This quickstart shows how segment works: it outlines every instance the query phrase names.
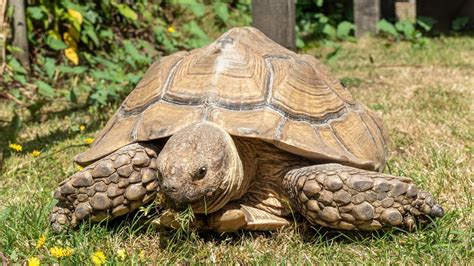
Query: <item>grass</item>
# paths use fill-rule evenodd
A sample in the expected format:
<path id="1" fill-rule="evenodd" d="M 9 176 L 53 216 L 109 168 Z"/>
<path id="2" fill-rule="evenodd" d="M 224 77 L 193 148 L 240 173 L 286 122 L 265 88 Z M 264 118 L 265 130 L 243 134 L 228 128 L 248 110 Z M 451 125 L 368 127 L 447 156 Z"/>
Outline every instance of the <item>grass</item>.
<path id="1" fill-rule="evenodd" d="M 388 127 L 391 140 L 389 162 L 385 172 L 412 177 L 418 185 L 435 194 L 447 211 L 446 216 L 424 229 L 411 233 L 395 229 L 383 232 L 363 233 L 338 232 L 317 227 L 290 227 L 274 233 L 243 232 L 222 235 L 189 231 L 181 232 L 179 239 L 171 232 L 161 232 L 143 222 L 151 215 L 143 211 L 127 219 L 100 225 L 82 224 L 80 228 L 67 234 L 55 235 L 48 228 L 48 214 L 53 204 L 52 192 L 59 182 L 77 170 L 72 161 L 74 155 L 88 148 L 83 142 L 103 126 L 107 119 L 97 119 L 98 114 L 83 109 L 69 110 L 67 104 L 59 102 L 44 112 L 42 122 L 25 122 L 18 139 L 24 150 L 18 153 L 7 150 L 7 123 L 0 123 L 0 145 L 5 148 L 4 163 L 0 178 L 0 250 L 10 263 L 22 263 L 34 255 L 46 264 L 59 261 L 64 264 L 91 263 L 91 255 L 98 250 L 103 251 L 109 264 L 191 263 L 202 262 L 208 263 L 271 264 L 291 262 L 301 264 L 363 263 L 376 264 L 470 264 L 474 261 L 473 240 L 473 186 L 474 118 L 473 114 L 474 58 L 474 39 L 466 37 L 445 37 L 432 40 L 423 50 L 413 50 L 408 43 L 387 44 L 385 40 L 370 38 L 344 44 L 338 58 L 328 65 L 334 74 L 346 83 L 355 97 L 380 114 Z M 58 259 L 51 256 L 49 250 L 53 246 L 73 248 L 73 256 Z M 0 121 L 9 121 L 12 117 L 12 106 L 0 102 Z M 329 52 L 323 48 L 313 48 L 306 52 L 322 57 Z M 37 249 L 37 240 L 43 235 L 47 235 L 45 245 Z M 34 149 L 43 152 L 38 158 L 30 154 Z M 118 254 L 121 248 L 127 255 L 123 261 Z M 114 110 L 110 110 L 100 117 L 108 117 Z M 85 130 L 80 130 L 79 125 L 85 125 Z"/>

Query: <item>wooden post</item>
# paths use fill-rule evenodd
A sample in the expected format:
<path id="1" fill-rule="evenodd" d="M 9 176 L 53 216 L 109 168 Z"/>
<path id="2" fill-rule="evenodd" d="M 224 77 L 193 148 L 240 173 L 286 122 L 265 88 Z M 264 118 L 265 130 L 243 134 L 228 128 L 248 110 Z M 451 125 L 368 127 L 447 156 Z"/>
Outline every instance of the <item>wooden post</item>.
<path id="1" fill-rule="evenodd" d="M 367 33 L 374 33 L 374 34 L 378 32 L 377 28 L 377 24 L 380 19 L 380 0 L 354 0 L 354 18 L 356 26 L 356 36 L 359 37 Z"/>
<path id="2" fill-rule="evenodd" d="M 29 53 L 27 34 L 26 22 L 25 17 L 25 11 L 26 9 L 24 0 L 9 0 L 9 4 L 14 8 L 13 19 L 13 40 L 12 45 L 21 49 L 23 51 L 12 53 L 20 62 L 24 68 L 28 71 L 30 70 Z"/>
<path id="3" fill-rule="evenodd" d="M 402 20 L 407 20 L 413 23 L 417 22 L 416 21 L 416 1 L 414 0 L 410 0 L 408 1 L 398 1 L 395 3 L 395 7 L 397 20 L 401 21 Z"/>
<path id="4" fill-rule="evenodd" d="M 7 36 L 8 36 L 6 14 L 7 0 L 0 0 L 0 75 L 2 75 L 5 67 L 6 65 L 6 44 Z"/>
<path id="5" fill-rule="evenodd" d="M 288 49 L 295 51 L 296 49 L 295 15 L 295 0 L 252 0 L 252 9 L 253 27 L 257 28 L 263 32 L 267 36 L 276 42 Z"/>

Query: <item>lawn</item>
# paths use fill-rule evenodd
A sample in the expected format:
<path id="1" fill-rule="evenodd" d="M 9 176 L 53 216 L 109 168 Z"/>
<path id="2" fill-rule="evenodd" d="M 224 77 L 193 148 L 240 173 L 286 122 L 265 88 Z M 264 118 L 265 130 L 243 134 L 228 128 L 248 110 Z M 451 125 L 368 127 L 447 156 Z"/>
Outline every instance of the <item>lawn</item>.
<path id="1" fill-rule="evenodd" d="M 434 194 L 447 212 L 445 216 L 426 228 L 410 233 L 398 229 L 368 233 L 339 232 L 306 225 L 295 226 L 271 233 L 242 232 L 222 235 L 181 231 L 177 234 L 157 230 L 147 223 L 148 209 L 144 209 L 128 219 L 100 225 L 83 224 L 76 230 L 63 235 L 53 234 L 48 225 L 48 214 L 53 204 L 52 193 L 57 184 L 79 168 L 72 161 L 75 155 L 87 149 L 86 141 L 102 128 L 108 117 L 114 112 L 114 108 L 100 114 L 59 101 L 46 108 L 37 123 L 26 119 L 17 141 L 24 148 L 20 153 L 8 149 L 8 123 L 0 122 L 0 146 L 4 149 L 0 181 L 0 251 L 10 263 L 22 263 L 34 256 L 46 264 L 59 261 L 65 264 L 92 263 L 91 256 L 98 251 L 102 251 L 107 263 L 140 263 L 145 264 L 213 262 L 238 264 L 259 263 L 272 264 L 288 262 L 303 264 L 364 263 L 387 264 L 472 264 L 474 260 L 473 242 L 474 234 L 473 200 L 474 104 L 474 37 L 444 37 L 431 40 L 425 48 L 413 49 L 410 43 L 390 43 L 384 39 L 364 38 L 355 43 L 345 43 L 336 58 L 327 64 L 334 74 L 344 82 L 356 98 L 381 115 L 389 129 L 391 139 L 389 160 L 385 172 L 412 177 L 418 185 Z M 0 101 L 0 121 L 8 121 L 12 118 L 12 106 Z M 61 258 L 51 256 L 52 247 L 70 248 L 73 252 Z M 316 46 L 305 51 L 323 59 L 329 49 Z M 38 156 L 31 155 L 34 149 L 42 153 Z"/>

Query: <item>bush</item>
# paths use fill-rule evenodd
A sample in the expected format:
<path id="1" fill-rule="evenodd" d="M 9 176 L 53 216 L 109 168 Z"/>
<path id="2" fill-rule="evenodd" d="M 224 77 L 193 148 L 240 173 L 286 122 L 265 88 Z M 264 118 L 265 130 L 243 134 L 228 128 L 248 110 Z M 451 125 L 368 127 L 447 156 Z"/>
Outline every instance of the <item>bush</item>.
<path id="1" fill-rule="evenodd" d="M 153 1 L 142 0 L 128 1 L 103 1 L 35 0 L 29 2 L 26 12 L 32 69 L 29 74 L 13 56 L 7 55 L 7 67 L 0 82 L 0 93 L 14 99 L 13 103 L 29 110 L 33 118 L 37 118 L 37 113 L 46 104 L 56 101 L 67 101 L 73 104 L 84 104 L 96 108 L 100 108 L 113 104 L 123 98 L 136 84 L 148 66 L 163 55 L 182 49 L 190 49 L 203 46 L 215 38 L 206 33 L 217 34 L 231 27 L 250 24 L 250 0 L 224 1 L 214 1 L 206 5 L 193 0 Z M 15 51 L 15 47 L 7 46 L 9 52 Z"/>

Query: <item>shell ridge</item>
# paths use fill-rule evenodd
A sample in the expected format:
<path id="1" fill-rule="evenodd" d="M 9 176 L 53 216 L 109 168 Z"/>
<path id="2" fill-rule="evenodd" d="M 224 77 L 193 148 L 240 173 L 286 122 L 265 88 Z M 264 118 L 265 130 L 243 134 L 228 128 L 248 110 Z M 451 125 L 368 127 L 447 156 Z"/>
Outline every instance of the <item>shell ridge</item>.
<path id="1" fill-rule="evenodd" d="M 386 140 L 383 136 L 384 136 L 383 131 L 384 133 L 384 129 L 381 127 L 382 125 L 378 123 L 370 113 L 368 113 L 368 115 L 372 120 L 376 126 L 377 129 L 380 134 L 382 143 L 383 143 L 383 144 L 385 148 L 388 144 Z"/>
<path id="2" fill-rule="evenodd" d="M 274 74 L 274 70 L 273 65 L 270 60 L 280 59 L 281 60 L 287 60 L 291 58 L 288 56 L 270 55 L 266 55 L 264 56 L 263 56 L 265 63 L 268 72 L 266 76 L 265 93 L 265 99 L 267 103 L 270 103 L 271 98 L 273 89 Z"/>
<path id="3" fill-rule="evenodd" d="M 281 107 L 275 104 L 268 104 L 268 106 L 265 102 L 249 103 L 250 104 L 237 103 L 237 104 L 220 101 L 213 102 L 213 106 L 229 110 L 236 111 L 242 111 L 257 110 L 267 108 L 269 108 L 283 116 L 287 116 L 290 120 L 295 121 L 303 121 L 308 122 L 314 124 L 325 124 L 332 120 L 340 118 L 350 111 L 352 112 L 356 111 L 360 109 L 360 107 L 356 105 L 355 108 L 351 107 L 346 107 L 340 110 L 332 112 L 328 112 L 322 117 L 318 118 L 314 118 L 304 114 L 300 114 L 292 112 L 284 107 Z M 166 97 L 161 100 L 164 102 L 172 104 L 188 106 L 203 106 L 206 104 L 199 100 L 192 101 L 189 99 L 186 100 L 169 98 Z"/>
<path id="4" fill-rule="evenodd" d="M 381 159 L 380 159 L 382 162 L 382 166 L 386 164 L 385 163 L 384 157 L 386 156 L 384 147 L 385 147 L 385 143 L 383 139 L 384 138 L 378 138 L 380 139 L 380 143 L 384 146 L 380 148 L 377 144 L 376 136 L 374 136 L 370 130 L 370 128 L 369 126 L 363 117 L 358 111 L 357 113 L 358 115 L 360 120 L 361 120 L 364 127 L 367 132 L 367 134 L 369 134 L 374 144 L 377 149 L 377 153 Z M 379 130 L 378 128 L 375 130 Z M 381 136 L 381 134 L 378 135 Z"/>
<path id="5" fill-rule="evenodd" d="M 334 150 L 335 149 L 330 146 L 332 145 L 327 145 L 329 144 L 325 141 L 320 132 L 320 129 L 318 125 L 312 124 L 311 125 L 311 126 L 314 132 L 319 139 L 320 139 L 322 143 L 326 148 Z"/>
<path id="6" fill-rule="evenodd" d="M 269 105 L 271 100 L 271 97 L 273 89 L 273 79 L 274 71 L 273 66 L 270 61 L 270 60 L 275 59 L 272 57 L 266 57 L 268 58 L 264 58 L 265 65 L 267 69 L 266 79 L 265 86 L 265 91 L 264 96 L 265 94 L 265 101 L 267 105 Z"/>
<path id="7" fill-rule="evenodd" d="M 328 123 L 329 126 L 331 130 L 331 133 L 336 141 L 342 148 L 344 150 L 352 156 L 354 157 L 355 155 L 353 151 L 345 144 L 341 137 L 340 137 L 335 129 L 331 123 Z"/>
<path id="8" fill-rule="evenodd" d="M 143 111 L 142 113 L 137 116 L 139 117 L 135 120 L 131 133 L 132 139 L 133 141 L 137 141 L 138 137 L 137 136 L 138 127 L 143 118 L 143 113 L 144 115 Z"/>
<path id="9" fill-rule="evenodd" d="M 184 61 L 184 58 L 182 58 L 174 64 L 170 70 L 167 76 L 163 85 L 159 99 L 162 99 L 166 94 L 169 88 L 171 83 L 174 79 L 174 74 L 177 70 L 178 66 Z"/>
<path id="10" fill-rule="evenodd" d="M 382 166 L 384 166 L 386 162 L 387 150 L 387 145 L 388 145 L 387 141 L 384 136 L 384 129 L 380 127 L 384 125 L 383 124 L 379 124 L 369 111 L 367 111 L 367 115 L 372 121 L 374 125 L 375 123 L 375 128 L 377 131 L 379 137 L 383 146 L 382 148 L 381 146 L 382 155 L 381 153 L 382 161 Z M 366 123 L 366 121 L 363 122 Z"/>
<path id="11" fill-rule="evenodd" d="M 371 140 L 376 147 L 377 145 L 376 140 L 375 140 L 368 127 L 368 126 L 361 116 L 359 112 L 354 112 L 358 115 L 357 116 L 362 123 L 364 127 L 365 132 L 369 135 Z"/>
<path id="12" fill-rule="evenodd" d="M 283 127 L 286 123 L 288 119 L 286 115 L 286 113 L 280 120 L 275 130 L 274 138 L 277 140 L 281 140 L 282 131 Z"/>

